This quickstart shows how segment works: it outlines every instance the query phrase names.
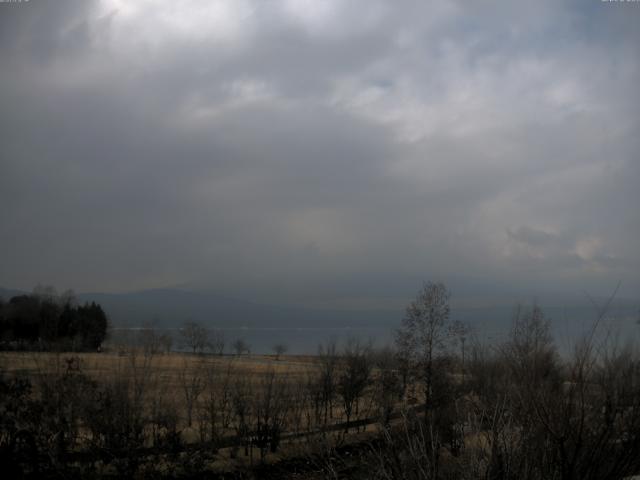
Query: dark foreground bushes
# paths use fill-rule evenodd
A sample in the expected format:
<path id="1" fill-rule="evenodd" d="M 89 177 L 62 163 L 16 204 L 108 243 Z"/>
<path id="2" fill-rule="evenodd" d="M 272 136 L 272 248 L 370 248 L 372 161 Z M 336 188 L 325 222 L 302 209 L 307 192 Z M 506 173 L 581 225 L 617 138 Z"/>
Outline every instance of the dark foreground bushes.
<path id="1" fill-rule="evenodd" d="M 578 346 L 570 359 L 559 359 L 549 332 L 549 324 L 539 308 L 518 312 L 510 339 L 498 348 L 473 347 L 463 377 L 432 375 L 433 393 L 440 401 L 429 409 L 429 401 L 424 414 L 417 409 L 404 410 L 400 419 L 380 429 L 363 461 L 368 467 L 368 473 L 362 472 L 361 478 L 386 479 L 449 479 L 542 480 L 623 479 L 640 473 L 640 359 L 633 347 L 619 348 L 607 343 L 596 343 L 592 336 Z M 333 465 L 340 465 L 344 458 L 336 458 Z"/>

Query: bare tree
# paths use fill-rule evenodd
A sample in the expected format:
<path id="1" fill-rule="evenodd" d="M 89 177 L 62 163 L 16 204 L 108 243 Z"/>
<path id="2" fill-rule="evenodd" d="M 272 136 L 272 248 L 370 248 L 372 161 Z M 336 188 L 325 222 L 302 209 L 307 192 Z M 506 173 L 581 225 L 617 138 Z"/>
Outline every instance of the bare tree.
<path id="1" fill-rule="evenodd" d="M 438 414 L 437 409 L 444 407 L 452 400 L 448 376 L 445 370 L 446 358 L 444 354 L 451 335 L 449 317 L 450 313 L 449 302 L 450 294 L 443 283 L 425 283 L 415 299 L 407 308 L 401 327 L 397 332 L 396 343 L 400 356 L 405 359 L 408 367 L 422 383 L 425 409 L 423 431 L 427 438 L 425 443 L 429 448 L 426 454 L 429 459 L 430 475 L 437 477 L 440 464 L 440 447 L 442 443 L 442 430 L 450 431 L 451 423 L 449 416 Z"/>
<path id="2" fill-rule="evenodd" d="M 370 351 L 370 347 L 361 345 L 358 341 L 352 338 L 348 342 L 345 348 L 342 359 L 342 367 L 337 384 L 337 390 L 342 400 L 343 408 L 346 418 L 346 422 L 345 431 L 348 432 L 352 416 L 359 414 L 359 403 L 360 399 L 370 382 L 371 372 Z"/>
<path id="3" fill-rule="evenodd" d="M 225 339 L 224 332 L 215 328 L 214 330 L 210 331 L 210 337 L 209 346 L 213 353 L 217 355 L 223 355 L 225 346 Z"/>
<path id="4" fill-rule="evenodd" d="M 155 327 L 155 322 L 153 321 L 144 325 L 137 333 L 137 343 L 139 347 L 143 349 L 144 352 L 154 355 L 159 353 L 161 349 L 161 345 L 160 336 Z"/>
<path id="5" fill-rule="evenodd" d="M 526 478 L 534 480 L 557 478 L 562 480 L 585 479 L 618 479 L 632 476 L 640 471 L 640 363 L 637 352 L 604 342 L 595 346 L 593 331 L 577 346 L 574 356 L 563 361 L 556 352 L 550 329 L 550 322 L 539 307 L 535 305 L 530 308 L 517 307 L 513 328 L 509 339 L 497 350 L 474 347 L 470 353 L 469 372 L 471 392 L 467 397 L 474 404 L 469 416 L 471 427 L 482 439 L 475 448 L 467 448 L 467 453 L 475 453 L 478 478 Z"/>
<path id="6" fill-rule="evenodd" d="M 250 353 L 250 348 L 248 344 L 242 339 L 238 339 L 233 343 L 233 348 L 237 355 L 239 356 L 245 353 Z"/>
<path id="7" fill-rule="evenodd" d="M 180 331 L 184 347 L 189 349 L 193 354 L 202 353 L 207 346 L 209 341 L 208 336 L 208 331 L 203 326 L 196 322 L 188 320 L 189 321 L 185 321 Z"/>
<path id="8" fill-rule="evenodd" d="M 397 331 L 396 344 L 401 355 L 405 357 L 413 369 L 419 372 L 418 377 L 423 381 L 425 404 L 429 409 L 434 395 L 434 365 L 437 358 L 443 351 L 450 336 L 449 321 L 450 310 L 449 305 L 450 294 L 443 283 L 425 283 L 415 299 L 407 308 L 405 317 L 402 321 L 401 328 Z"/>
<path id="9" fill-rule="evenodd" d="M 147 431 L 146 428 L 152 420 L 153 408 L 149 408 L 150 399 L 154 397 L 153 386 L 157 385 L 158 377 L 153 366 L 153 356 L 148 350 L 139 356 L 139 349 L 133 348 L 116 366 L 114 374 L 102 379 L 95 389 L 88 389 L 83 393 L 87 400 L 83 423 L 87 431 L 91 433 L 91 441 L 94 448 L 101 451 L 108 452 L 110 457 L 114 458 L 114 465 L 119 476 L 132 477 L 141 462 L 140 457 L 131 453 L 144 445 L 146 437 L 153 429 Z"/>
<path id="10" fill-rule="evenodd" d="M 252 386 L 250 381 L 244 376 L 238 376 L 235 381 L 231 391 L 232 425 L 236 433 L 237 438 L 244 448 L 245 456 L 252 455 L 252 445 L 250 435 L 250 425 L 252 412 L 251 408 Z M 232 459 L 237 453 L 237 449 L 234 448 L 231 453 Z"/>
<path id="11" fill-rule="evenodd" d="M 301 432 L 304 427 L 307 431 L 311 430 L 314 411 L 313 410 L 314 406 L 311 400 L 311 393 L 307 386 L 309 385 L 304 377 L 299 377 L 291 380 L 289 391 L 289 404 L 290 408 L 288 418 L 288 422 L 294 433 L 297 434 Z"/>
<path id="12" fill-rule="evenodd" d="M 288 348 L 289 347 L 285 344 L 283 343 L 279 343 L 275 345 L 272 348 L 276 356 L 276 360 L 279 360 L 281 355 L 283 355 L 287 352 Z"/>
<path id="13" fill-rule="evenodd" d="M 189 360 L 189 358 L 184 358 L 183 364 L 179 374 L 179 378 L 184 397 L 187 415 L 187 424 L 190 428 L 192 424 L 194 409 L 197 404 L 199 398 L 205 389 L 204 370 L 204 366 L 199 360 L 194 366 Z"/>
<path id="14" fill-rule="evenodd" d="M 328 424 L 328 419 L 333 417 L 333 402 L 336 392 L 336 388 L 338 361 L 337 346 L 335 339 L 330 339 L 326 345 L 319 345 L 318 350 L 319 370 L 319 374 L 317 378 L 320 403 L 324 412 L 323 421 L 324 425 Z"/>
<path id="15" fill-rule="evenodd" d="M 401 396 L 403 391 L 400 376 L 397 369 L 398 365 L 395 353 L 389 348 L 385 348 L 375 352 L 373 358 L 373 363 L 378 373 L 374 379 L 374 387 L 373 398 L 379 411 L 380 416 L 383 427 L 388 427 L 396 404 Z"/>
<path id="16" fill-rule="evenodd" d="M 162 346 L 163 352 L 167 354 L 171 353 L 173 342 L 173 338 L 170 333 L 164 332 L 166 333 L 161 334 L 159 338 L 160 345 Z"/>
<path id="17" fill-rule="evenodd" d="M 557 364 L 557 355 L 550 328 L 550 323 L 539 306 L 534 304 L 529 310 L 520 305 L 516 307 L 511 335 L 509 340 L 501 349 L 506 357 L 516 380 L 519 384 L 523 382 L 536 384 L 554 374 L 558 377 Z"/>
<path id="18" fill-rule="evenodd" d="M 289 410 L 288 393 L 288 380 L 286 375 L 278 375 L 271 369 L 262 378 L 261 382 L 253 396 L 253 423 L 252 434 L 255 445 L 259 448 L 261 461 L 265 459 L 267 449 L 275 453 L 279 447 L 281 436 L 284 431 Z"/>
<path id="19" fill-rule="evenodd" d="M 518 428 L 517 441 L 513 442 L 514 451 L 508 452 L 509 445 L 503 445 L 502 450 L 511 454 L 511 468 L 519 477 L 577 479 L 623 478 L 638 473 L 640 465 L 640 361 L 634 352 L 617 349 L 616 345 L 604 343 L 596 346 L 593 331 L 577 348 L 574 357 L 563 365 L 559 361 L 550 332 L 549 321 L 535 304 L 530 310 L 517 309 L 511 340 L 502 348 L 510 371 L 511 416 Z M 501 471 L 506 467 L 501 461 L 507 455 L 503 454 L 494 456 L 494 462 Z M 606 309 L 599 310 L 594 330 L 598 325 Z"/>
<path id="20" fill-rule="evenodd" d="M 460 350 L 460 355 L 462 379 L 463 383 L 465 380 L 465 376 L 466 344 L 469 337 L 472 333 L 472 330 L 470 326 L 463 322 L 457 321 L 453 322 L 449 329 L 453 342 L 459 346 Z"/>
<path id="21" fill-rule="evenodd" d="M 205 396 L 201 406 L 201 437 L 203 440 L 208 437 L 216 450 L 225 433 L 230 428 L 232 413 L 231 405 L 232 398 L 231 393 L 232 381 L 234 373 L 231 362 L 221 369 L 216 365 L 206 369 L 205 376 Z"/>

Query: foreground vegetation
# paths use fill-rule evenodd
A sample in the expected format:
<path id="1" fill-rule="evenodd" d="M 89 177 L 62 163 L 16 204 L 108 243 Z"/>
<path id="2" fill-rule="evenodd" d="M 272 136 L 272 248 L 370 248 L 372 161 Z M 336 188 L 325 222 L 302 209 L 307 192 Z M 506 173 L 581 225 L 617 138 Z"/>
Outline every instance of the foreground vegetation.
<path id="1" fill-rule="evenodd" d="M 578 343 L 571 358 L 561 358 L 556 351 L 547 320 L 540 308 L 518 309 L 510 336 L 502 345 L 484 346 L 474 340 L 467 327 L 449 322 L 449 294 L 442 284 L 426 284 L 407 310 L 394 349 L 376 350 L 354 339 L 339 348 L 334 342 L 322 345 L 314 357 L 268 356 L 158 353 L 154 336 L 145 331 L 138 346 L 97 354 L 4 352 L 0 357 L 2 372 L 0 383 L 0 462 L 10 477 L 265 478 L 482 479 L 620 479 L 640 472 L 640 363 L 637 350 L 595 340 L 599 319 L 589 337 Z"/>

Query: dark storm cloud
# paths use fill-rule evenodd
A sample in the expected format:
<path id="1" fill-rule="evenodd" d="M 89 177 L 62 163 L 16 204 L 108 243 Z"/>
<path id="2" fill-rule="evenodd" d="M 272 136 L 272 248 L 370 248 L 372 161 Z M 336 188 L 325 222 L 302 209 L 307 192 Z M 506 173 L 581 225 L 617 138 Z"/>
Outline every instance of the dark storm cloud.
<path id="1" fill-rule="evenodd" d="M 235 295 L 303 302 L 410 295 L 422 279 L 443 278 L 457 284 L 515 285 L 527 292 L 542 284 L 561 289 L 607 289 L 620 278 L 630 294 L 639 288 L 637 238 L 640 228 L 638 212 L 638 33 L 632 21 L 640 12 L 634 5 L 609 7 L 535 2 L 524 19 L 506 1 L 475 8 L 462 3 L 308 2 L 176 2 L 169 5 L 112 1 L 99 2 L 30 2 L 0 5 L 1 105 L 0 245 L 3 262 L 0 284 L 27 289 L 38 281 L 81 290 L 121 290 L 180 284 L 211 288 Z"/>

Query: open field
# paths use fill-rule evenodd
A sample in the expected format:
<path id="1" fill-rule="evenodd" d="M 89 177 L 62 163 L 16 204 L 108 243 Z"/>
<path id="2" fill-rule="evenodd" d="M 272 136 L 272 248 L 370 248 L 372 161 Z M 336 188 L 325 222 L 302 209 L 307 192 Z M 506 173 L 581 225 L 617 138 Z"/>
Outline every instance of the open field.
<path id="1" fill-rule="evenodd" d="M 114 455 L 137 453 L 141 458 L 151 454 L 165 455 L 174 441 L 180 450 L 205 449 L 214 455 L 206 455 L 207 468 L 216 471 L 243 471 L 255 464 L 268 465 L 308 455 L 310 446 L 325 448 L 361 441 L 372 431 L 373 391 L 360 392 L 357 404 L 362 406 L 349 414 L 350 429 L 343 407 L 334 393 L 323 393 L 322 361 L 314 356 L 272 356 L 250 355 L 235 356 L 195 355 L 179 353 L 149 355 L 137 349 L 122 353 L 80 353 L 0 352 L 0 368 L 6 378 L 24 378 L 32 384 L 31 396 L 47 401 L 69 403 L 74 431 L 67 433 L 74 438 L 68 449 L 70 454 L 93 450 L 99 442 L 100 450 L 111 449 Z M 138 434 L 126 432 L 124 442 L 132 442 L 129 450 L 117 453 L 118 447 L 103 438 L 102 430 L 111 430 L 114 425 L 117 432 L 114 439 L 121 442 L 120 430 L 140 428 Z M 85 410 L 94 411 L 101 417 L 101 425 L 96 429 L 80 418 Z M 322 432 L 321 438 L 312 440 L 310 436 Z M 94 410 L 95 402 L 103 402 L 101 408 Z M 336 377 L 328 380 L 334 390 Z"/>
<path id="2" fill-rule="evenodd" d="M 8 375 L 32 379 L 35 388 L 62 376 L 81 374 L 98 383 L 130 382 L 133 389 L 144 389 L 144 398 L 148 407 L 151 402 L 171 402 L 177 409 L 180 424 L 187 423 L 184 404 L 190 400 L 188 390 L 196 397 L 193 408 L 195 413 L 209 395 L 231 395 L 231 390 L 237 388 L 260 389 L 265 381 L 277 379 L 278 385 L 287 390 L 286 395 L 291 396 L 294 388 L 309 381 L 319 370 L 318 360 L 313 356 L 281 356 L 279 360 L 270 355 L 197 355 L 178 353 L 148 355 L 134 349 L 123 353 L 61 353 L 39 352 L 0 352 L 0 369 Z M 338 409 L 334 408 L 333 418 L 340 419 Z"/>
<path id="3" fill-rule="evenodd" d="M 131 367 L 132 363 L 139 368 L 145 367 L 151 369 L 152 373 L 159 373 L 165 382 L 162 387 L 167 388 L 175 387 L 179 373 L 185 369 L 204 368 L 219 369 L 231 367 L 236 374 L 256 376 L 270 372 L 295 377 L 304 375 L 315 369 L 317 364 L 313 356 L 283 356 L 277 361 L 273 355 L 194 355 L 182 353 L 158 354 L 146 359 L 143 352 L 130 351 L 125 353 L 61 353 L 39 352 L 0 352 L 0 368 L 7 373 L 35 376 L 59 373 L 70 368 L 76 368 L 75 358 L 79 360 L 77 367 L 85 374 L 93 378 L 104 378 L 123 371 Z M 69 367 L 68 360 L 74 358 L 74 365 Z M 150 361 L 150 367 L 144 363 Z"/>

